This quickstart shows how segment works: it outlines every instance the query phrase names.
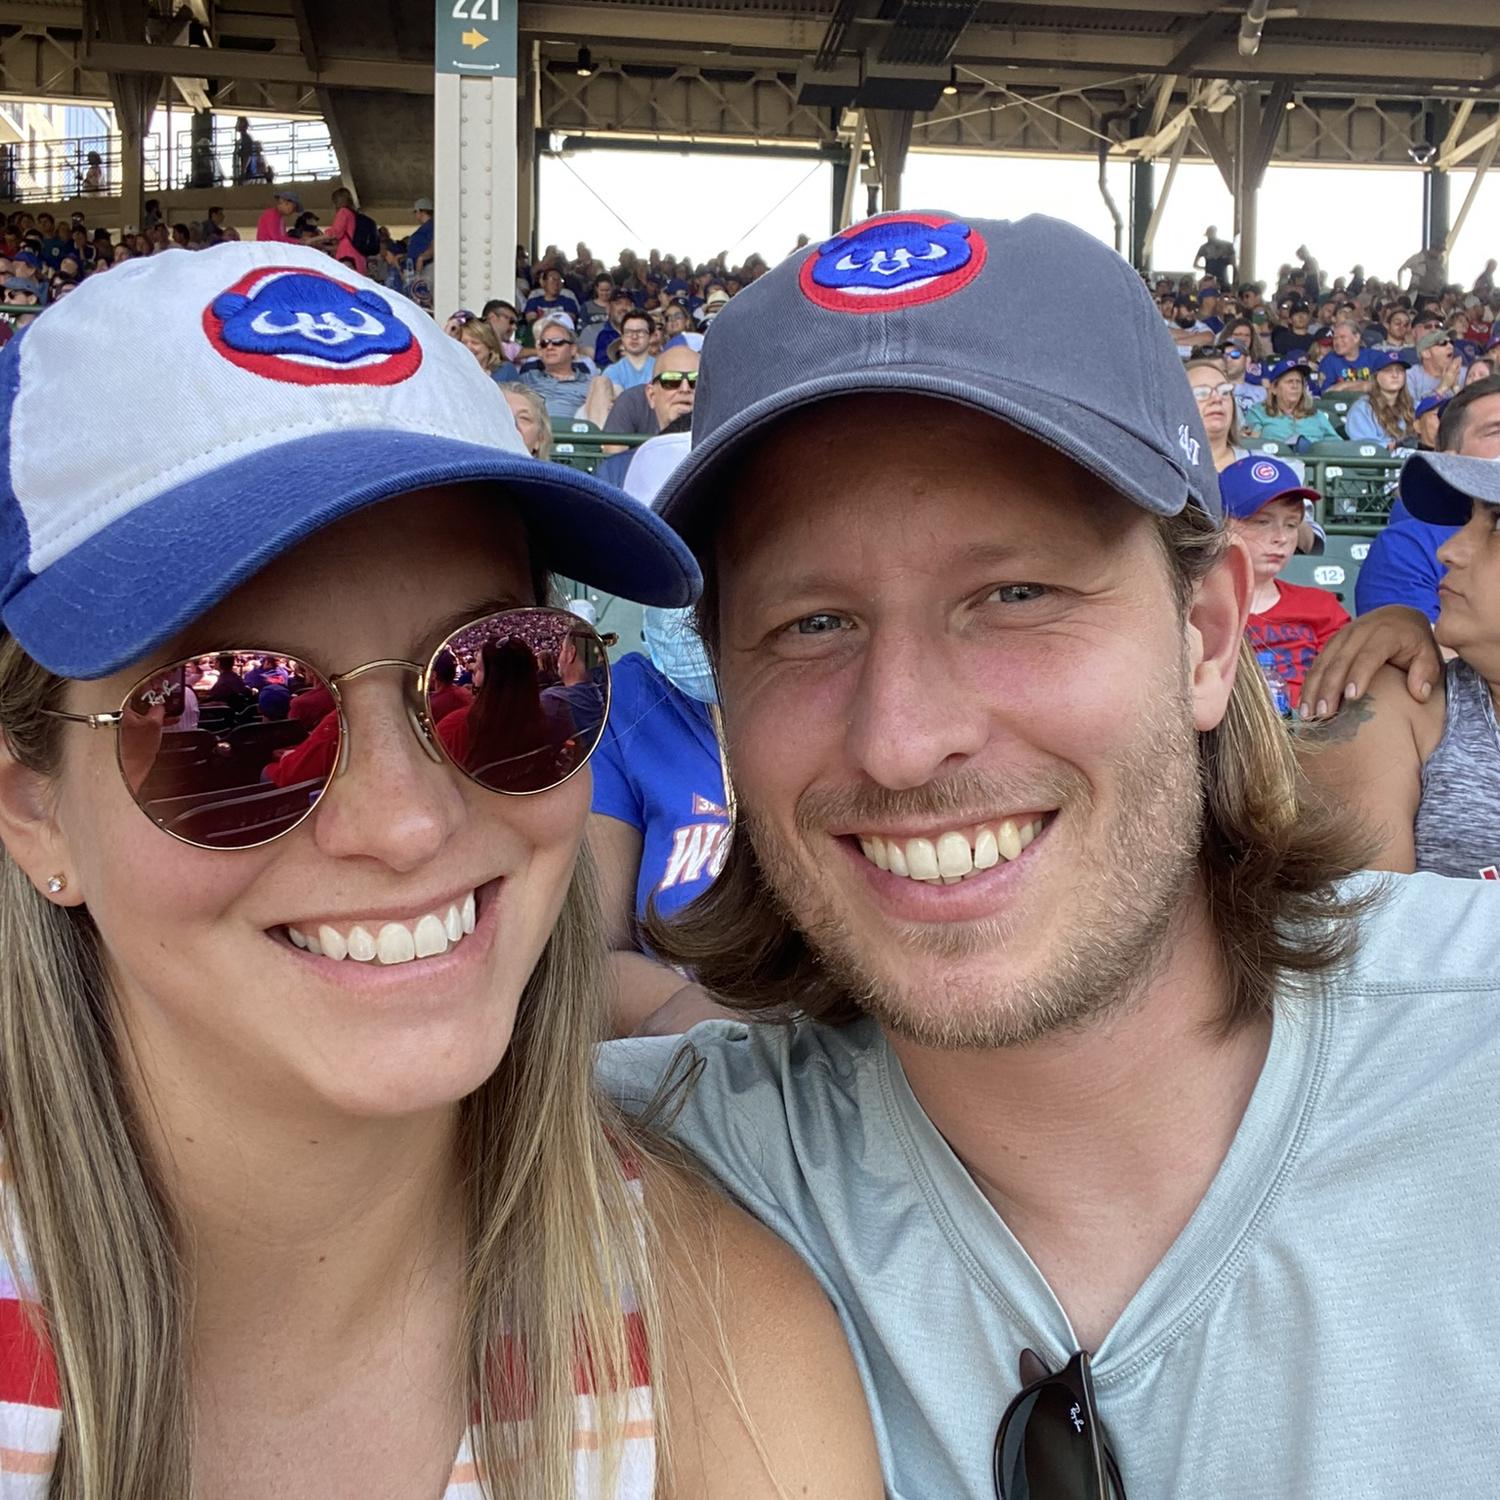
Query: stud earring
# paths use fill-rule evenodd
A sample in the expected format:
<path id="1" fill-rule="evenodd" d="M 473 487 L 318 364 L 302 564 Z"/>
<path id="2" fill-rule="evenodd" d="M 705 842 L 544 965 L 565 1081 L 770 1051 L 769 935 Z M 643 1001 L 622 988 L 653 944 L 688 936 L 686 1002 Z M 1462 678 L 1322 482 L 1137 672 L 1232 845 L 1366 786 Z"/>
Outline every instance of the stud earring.
<path id="1" fill-rule="evenodd" d="M 66 890 L 68 883 L 66 876 L 59 873 L 49 878 L 47 882 L 47 891 L 54 896 Z"/>

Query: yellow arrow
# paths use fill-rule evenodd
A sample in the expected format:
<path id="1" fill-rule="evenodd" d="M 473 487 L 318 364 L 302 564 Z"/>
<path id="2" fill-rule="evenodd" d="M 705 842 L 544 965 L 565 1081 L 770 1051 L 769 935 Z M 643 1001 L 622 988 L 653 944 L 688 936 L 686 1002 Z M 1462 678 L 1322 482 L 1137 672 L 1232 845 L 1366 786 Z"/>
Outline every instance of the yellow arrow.
<path id="1" fill-rule="evenodd" d="M 472 49 L 477 49 L 488 42 L 489 38 L 477 30 L 469 30 L 462 34 L 461 40 L 464 45 Z"/>

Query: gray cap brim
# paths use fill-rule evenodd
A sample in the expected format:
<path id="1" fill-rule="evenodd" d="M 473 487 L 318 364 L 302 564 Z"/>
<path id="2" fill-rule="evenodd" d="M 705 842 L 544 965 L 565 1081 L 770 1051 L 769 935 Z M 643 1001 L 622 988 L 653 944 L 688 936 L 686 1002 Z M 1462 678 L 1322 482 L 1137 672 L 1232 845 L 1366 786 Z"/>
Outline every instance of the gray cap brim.
<path id="1" fill-rule="evenodd" d="M 1400 475 L 1400 496 L 1407 509 L 1415 519 L 1436 525 L 1461 526 L 1470 520 L 1473 499 L 1500 506 L 1500 458 L 1488 459 L 1443 452 L 1416 452 L 1405 462 Z"/>
<path id="2" fill-rule="evenodd" d="M 723 516 L 720 481 L 727 461 L 742 455 L 747 444 L 789 413 L 840 396 L 879 393 L 915 394 L 952 401 L 996 418 L 1050 446 L 1150 513 L 1165 516 L 1179 514 L 1189 502 L 1189 484 L 1183 468 L 1173 459 L 1120 426 L 1107 415 L 1021 382 L 967 370 L 960 381 L 949 371 L 930 366 L 898 365 L 826 376 L 783 390 L 743 410 L 699 442 L 661 488 L 655 508 L 700 557 L 711 539 L 712 523 Z"/>

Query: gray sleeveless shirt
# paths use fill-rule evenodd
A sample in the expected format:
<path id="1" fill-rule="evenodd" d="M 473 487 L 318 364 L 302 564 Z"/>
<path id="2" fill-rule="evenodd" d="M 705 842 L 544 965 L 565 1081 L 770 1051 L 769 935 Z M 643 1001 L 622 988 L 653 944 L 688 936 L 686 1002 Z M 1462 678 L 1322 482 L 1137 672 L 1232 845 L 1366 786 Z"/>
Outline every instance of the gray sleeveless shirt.
<path id="1" fill-rule="evenodd" d="M 1462 659 L 1454 659 L 1446 666 L 1446 710 L 1442 738 L 1423 768 L 1421 798 L 1414 824 L 1416 870 L 1463 878 L 1500 879 L 1500 728 L 1487 682 Z"/>

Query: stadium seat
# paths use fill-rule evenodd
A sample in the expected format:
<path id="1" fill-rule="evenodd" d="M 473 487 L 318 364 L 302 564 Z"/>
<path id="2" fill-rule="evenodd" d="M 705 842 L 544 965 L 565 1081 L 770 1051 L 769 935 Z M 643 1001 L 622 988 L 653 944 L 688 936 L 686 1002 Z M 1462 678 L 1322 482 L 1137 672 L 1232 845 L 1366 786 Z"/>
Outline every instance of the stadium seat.
<path id="1" fill-rule="evenodd" d="M 1359 569 L 1357 562 L 1341 558 L 1335 559 L 1328 555 L 1317 557 L 1299 554 L 1292 557 L 1279 576 L 1288 583 L 1319 588 L 1333 595 L 1352 615 L 1354 608 L 1354 588 Z"/>
<path id="2" fill-rule="evenodd" d="M 1382 445 L 1373 442 L 1344 440 L 1324 440 L 1309 444 L 1305 455 L 1310 458 L 1335 459 L 1346 461 L 1356 461 L 1376 459 L 1385 460 L 1390 458 L 1390 451 Z"/>
<path id="3" fill-rule="evenodd" d="M 1385 524 L 1396 496 L 1401 460 L 1384 453 L 1374 444 L 1342 444 L 1323 443 L 1315 445 L 1308 459 L 1308 480 L 1324 497 L 1318 513 L 1320 521 L 1351 527 L 1379 527 Z M 1317 452 L 1336 447 L 1343 449 L 1373 449 L 1382 456 L 1328 457 Z"/>
<path id="4" fill-rule="evenodd" d="M 1263 439 L 1251 436 L 1246 436 L 1241 439 L 1241 446 L 1253 453 L 1264 453 L 1276 456 L 1283 455 L 1289 451 L 1289 445 L 1282 441 Z"/>

